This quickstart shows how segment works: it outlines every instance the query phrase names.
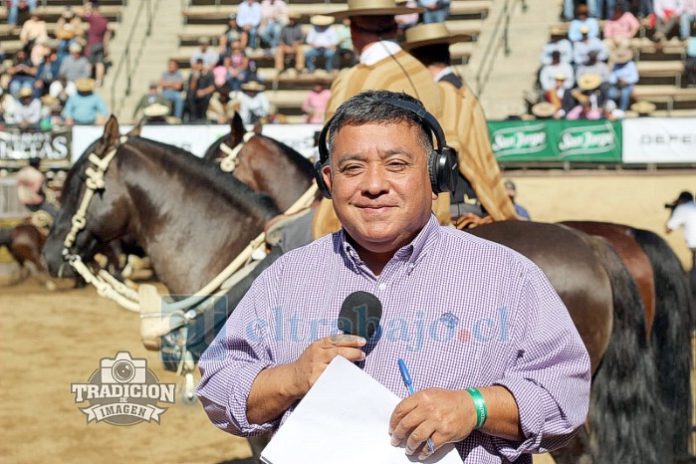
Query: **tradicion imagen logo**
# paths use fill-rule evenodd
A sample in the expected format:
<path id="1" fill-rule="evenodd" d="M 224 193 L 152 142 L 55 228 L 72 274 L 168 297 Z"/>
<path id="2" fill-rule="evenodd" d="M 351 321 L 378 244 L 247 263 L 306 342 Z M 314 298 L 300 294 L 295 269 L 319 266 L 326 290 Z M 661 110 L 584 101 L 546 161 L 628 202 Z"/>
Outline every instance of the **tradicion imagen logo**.
<path id="1" fill-rule="evenodd" d="M 75 396 L 75 403 L 89 402 L 89 407 L 79 408 L 87 417 L 87 422 L 104 422 L 114 425 L 124 426 L 137 424 L 144 421 L 159 423 L 160 417 L 168 408 L 160 407 L 159 403 L 174 404 L 176 384 L 159 383 L 155 374 L 148 368 L 146 358 L 134 358 L 127 352 L 118 352 L 114 358 L 102 358 L 99 367 L 91 375 L 87 382 L 72 384 L 71 391 Z"/>

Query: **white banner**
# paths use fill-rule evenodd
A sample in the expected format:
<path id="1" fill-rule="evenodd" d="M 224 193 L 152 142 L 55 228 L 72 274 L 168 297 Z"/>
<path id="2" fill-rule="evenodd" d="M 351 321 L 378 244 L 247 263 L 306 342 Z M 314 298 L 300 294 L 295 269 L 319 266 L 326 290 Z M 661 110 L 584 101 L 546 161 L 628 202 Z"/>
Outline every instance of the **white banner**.
<path id="1" fill-rule="evenodd" d="M 696 118 L 635 118 L 622 121 L 623 137 L 623 163 L 696 163 Z"/>
<path id="2" fill-rule="evenodd" d="M 145 125 L 142 131 L 142 137 L 147 138 L 178 147 L 190 152 L 199 157 L 203 156 L 210 145 L 222 136 L 229 133 L 230 129 L 228 125 Z M 321 130 L 322 125 L 300 124 L 286 125 L 276 124 L 268 124 L 263 126 L 263 134 L 281 142 L 291 147 L 307 157 L 312 157 L 314 152 L 313 145 L 314 132 Z M 72 163 L 80 158 L 88 147 L 103 134 L 103 128 L 96 126 L 75 126 L 73 130 L 72 149 Z M 126 125 L 120 127 L 122 134 L 128 133 L 132 126 Z"/>

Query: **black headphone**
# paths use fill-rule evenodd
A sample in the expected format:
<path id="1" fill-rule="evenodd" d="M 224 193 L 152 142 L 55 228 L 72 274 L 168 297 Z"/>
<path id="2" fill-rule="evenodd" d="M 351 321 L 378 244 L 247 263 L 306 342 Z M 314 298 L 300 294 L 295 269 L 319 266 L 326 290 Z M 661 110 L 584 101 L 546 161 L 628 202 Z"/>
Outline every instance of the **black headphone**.
<path id="1" fill-rule="evenodd" d="M 453 148 L 447 146 L 443 130 L 435 117 L 420 106 L 412 102 L 394 98 L 388 98 L 381 101 L 394 107 L 413 112 L 422 119 L 434 135 L 436 140 L 436 146 L 433 152 L 429 154 L 428 170 L 432 189 L 434 193 L 450 192 L 454 190 L 458 163 L 456 152 Z M 322 168 L 329 162 L 329 150 L 327 144 L 328 129 L 335 116 L 325 124 L 320 134 L 318 144 L 319 160 L 315 165 L 315 178 L 322 195 L 326 198 L 331 198 L 331 193 L 322 176 Z"/>

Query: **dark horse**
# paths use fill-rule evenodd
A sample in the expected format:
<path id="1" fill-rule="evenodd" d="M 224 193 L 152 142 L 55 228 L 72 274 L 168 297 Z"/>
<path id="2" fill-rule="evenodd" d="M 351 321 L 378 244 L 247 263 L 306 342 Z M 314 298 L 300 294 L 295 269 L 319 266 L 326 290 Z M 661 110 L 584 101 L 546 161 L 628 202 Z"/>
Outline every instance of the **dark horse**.
<path id="1" fill-rule="evenodd" d="M 55 284 L 47 277 L 45 269 L 41 259 L 41 251 L 45 241 L 44 235 L 38 228 L 31 224 L 23 223 L 11 228 L 0 228 L 0 247 L 5 246 L 15 261 L 22 267 L 28 270 L 31 275 L 39 280 L 49 289 L 55 289 Z"/>
<path id="2" fill-rule="evenodd" d="M 206 161 L 219 163 L 227 154 L 221 149 L 222 145 L 232 149 L 243 143 L 236 160 L 236 166 L 231 174 L 254 190 L 268 194 L 281 211 L 287 210 L 309 187 L 313 179 L 313 166 L 305 157 L 290 147 L 274 139 L 261 135 L 255 135 L 244 143 L 244 138 L 246 131 L 239 114 L 235 113 L 230 122 L 230 133 L 221 137 L 209 147 L 204 156 Z"/>
<path id="3" fill-rule="evenodd" d="M 63 244 L 85 189 L 84 176 L 89 163 L 87 154 L 93 153 L 101 158 L 112 148 L 118 148 L 104 178 L 105 186 L 92 200 L 88 209 L 85 229 L 78 233 L 74 248 L 86 263 L 100 246 L 127 235 L 133 238 L 151 258 L 155 272 L 173 294 L 184 295 L 191 294 L 204 286 L 215 276 L 255 237 L 262 231 L 266 222 L 279 213 L 268 197 L 251 191 L 247 186 L 184 150 L 131 135 L 125 143 L 119 143 L 119 123 L 112 117 L 105 127 L 104 135 L 92 144 L 69 172 L 62 195 L 62 206 L 44 247 L 44 255 L 50 273 L 55 275 L 66 266 L 62 256 Z"/>

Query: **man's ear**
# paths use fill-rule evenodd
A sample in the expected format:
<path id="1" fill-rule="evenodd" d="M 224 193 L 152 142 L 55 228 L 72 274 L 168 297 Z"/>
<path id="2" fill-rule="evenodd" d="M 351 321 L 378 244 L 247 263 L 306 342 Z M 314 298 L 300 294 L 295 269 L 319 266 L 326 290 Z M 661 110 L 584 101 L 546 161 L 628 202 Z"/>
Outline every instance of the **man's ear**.
<path id="1" fill-rule="evenodd" d="M 322 165 L 321 172 L 322 176 L 326 185 L 330 192 L 332 189 L 332 179 L 330 163 L 328 163 L 323 166 Z"/>

